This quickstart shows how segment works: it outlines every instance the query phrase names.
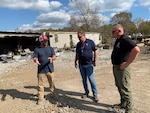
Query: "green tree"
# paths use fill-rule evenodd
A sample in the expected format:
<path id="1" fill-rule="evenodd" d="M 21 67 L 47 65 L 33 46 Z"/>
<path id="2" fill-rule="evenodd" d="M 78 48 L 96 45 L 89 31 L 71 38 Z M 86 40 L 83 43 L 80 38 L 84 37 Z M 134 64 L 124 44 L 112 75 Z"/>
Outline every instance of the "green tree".
<path id="1" fill-rule="evenodd" d="M 150 35 L 150 21 L 145 21 L 140 24 L 138 29 L 140 30 L 138 31 L 144 35 Z"/>
<path id="2" fill-rule="evenodd" d="M 122 24 L 125 30 L 126 35 L 127 34 L 131 34 L 137 31 L 137 27 L 136 26 L 132 21 L 131 18 L 132 20 L 132 14 L 127 12 L 121 12 L 121 13 L 114 15 L 110 20 L 110 24 L 113 24 L 111 25 L 116 24 L 118 24 L 116 23 Z"/>
<path id="3" fill-rule="evenodd" d="M 133 22 L 135 23 L 135 24 L 137 28 L 138 28 L 141 23 L 144 22 L 144 19 L 140 18 L 136 18 L 136 20 L 135 18 Z"/>
<path id="4" fill-rule="evenodd" d="M 99 29 L 102 36 L 102 43 L 105 44 L 111 44 L 112 42 L 112 25 L 104 25 L 99 28 Z"/>

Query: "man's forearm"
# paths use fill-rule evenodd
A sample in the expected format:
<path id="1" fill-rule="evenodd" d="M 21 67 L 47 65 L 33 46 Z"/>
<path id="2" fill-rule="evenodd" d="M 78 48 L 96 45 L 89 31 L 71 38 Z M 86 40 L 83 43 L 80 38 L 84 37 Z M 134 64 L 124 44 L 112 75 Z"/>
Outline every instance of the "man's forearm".
<path id="1" fill-rule="evenodd" d="M 133 61 L 138 55 L 140 51 L 139 47 L 135 46 L 137 47 L 134 47 L 131 51 L 130 56 L 127 62 L 126 62 L 128 65 L 132 63 Z"/>
<path id="2" fill-rule="evenodd" d="M 97 61 L 96 60 L 98 56 L 98 50 L 94 51 L 94 56 L 93 61 Z"/>

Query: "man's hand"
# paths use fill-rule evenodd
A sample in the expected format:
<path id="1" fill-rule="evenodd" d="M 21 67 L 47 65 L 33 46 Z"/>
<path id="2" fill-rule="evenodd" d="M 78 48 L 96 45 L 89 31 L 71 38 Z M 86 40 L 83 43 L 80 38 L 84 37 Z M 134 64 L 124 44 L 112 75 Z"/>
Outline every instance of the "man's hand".
<path id="1" fill-rule="evenodd" d="M 95 65 L 96 67 L 96 61 L 92 61 L 94 67 Z"/>
<path id="2" fill-rule="evenodd" d="M 37 65 L 41 65 L 38 59 L 39 58 L 35 58 L 33 59 L 34 61 Z"/>
<path id="3" fill-rule="evenodd" d="M 75 63 L 75 68 L 77 68 L 77 64 L 78 65 L 76 61 Z"/>
<path id="4" fill-rule="evenodd" d="M 120 66 L 120 69 L 123 69 L 127 68 L 129 64 L 127 62 L 123 62 Z"/>
<path id="5" fill-rule="evenodd" d="M 36 64 L 41 65 L 39 61 L 37 59 Z"/>
<path id="6" fill-rule="evenodd" d="M 52 57 L 48 57 L 50 63 L 54 62 L 53 61 Z"/>
<path id="7" fill-rule="evenodd" d="M 37 60 L 34 62 L 38 65 L 41 65 L 39 61 Z"/>
<path id="8" fill-rule="evenodd" d="M 50 63 L 54 62 L 53 61 L 52 57 L 50 57 L 48 58 Z"/>

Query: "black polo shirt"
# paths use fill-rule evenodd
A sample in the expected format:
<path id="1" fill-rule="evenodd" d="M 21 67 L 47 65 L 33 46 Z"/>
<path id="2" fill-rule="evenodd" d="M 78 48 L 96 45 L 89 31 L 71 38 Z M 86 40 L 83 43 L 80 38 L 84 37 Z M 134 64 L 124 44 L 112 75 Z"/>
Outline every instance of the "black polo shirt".
<path id="1" fill-rule="evenodd" d="M 132 39 L 126 36 L 127 35 L 123 35 L 118 39 L 116 39 L 113 50 L 111 56 L 111 60 L 113 65 L 118 65 L 122 64 L 122 63 L 127 61 L 130 55 L 131 50 L 137 45 L 131 40 Z"/>
<path id="2" fill-rule="evenodd" d="M 97 50 L 96 46 L 95 45 L 94 41 L 90 40 L 91 39 L 86 39 L 86 41 L 84 43 L 80 42 L 77 43 L 76 52 L 78 56 L 79 65 L 85 65 L 92 64 L 93 56 L 93 51 Z"/>

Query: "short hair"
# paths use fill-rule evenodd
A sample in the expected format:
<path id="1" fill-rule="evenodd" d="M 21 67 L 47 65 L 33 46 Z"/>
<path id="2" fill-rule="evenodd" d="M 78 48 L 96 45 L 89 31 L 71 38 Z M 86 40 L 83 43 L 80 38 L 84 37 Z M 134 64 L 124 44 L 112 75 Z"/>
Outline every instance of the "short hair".
<path id="1" fill-rule="evenodd" d="M 118 28 L 122 28 L 123 30 L 123 26 L 120 24 L 115 24 L 112 26 L 114 26 Z"/>
<path id="2" fill-rule="evenodd" d="M 79 35 L 79 33 L 83 35 L 85 35 L 85 32 L 82 30 L 78 30 L 77 34 L 78 33 Z"/>

